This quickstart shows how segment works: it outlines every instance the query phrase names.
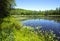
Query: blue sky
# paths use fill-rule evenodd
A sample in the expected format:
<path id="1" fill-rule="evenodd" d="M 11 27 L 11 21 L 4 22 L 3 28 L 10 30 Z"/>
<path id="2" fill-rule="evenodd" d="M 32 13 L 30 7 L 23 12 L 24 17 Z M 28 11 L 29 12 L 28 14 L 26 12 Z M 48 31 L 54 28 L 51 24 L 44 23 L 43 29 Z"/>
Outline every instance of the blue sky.
<path id="1" fill-rule="evenodd" d="M 56 9 L 54 8 L 60 7 L 60 0 L 16 0 L 16 4 L 15 8 L 19 8 L 31 10 L 45 10 Z"/>

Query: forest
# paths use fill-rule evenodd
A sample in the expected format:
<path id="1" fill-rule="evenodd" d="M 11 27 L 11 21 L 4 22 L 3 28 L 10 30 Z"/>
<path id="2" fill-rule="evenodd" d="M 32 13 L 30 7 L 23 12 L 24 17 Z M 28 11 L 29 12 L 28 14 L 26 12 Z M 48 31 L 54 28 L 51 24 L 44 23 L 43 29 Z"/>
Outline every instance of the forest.
<path id="1" fill-rule="evenodd" d="M 35 11 L 22 9 L 12 9 L 11 12 L 12 15 L 47 15 L 45 16 L 50 15 L 60 15 L 60 7 L 58 8 L 57 8 L 54 10 L 50 10 L 40 11 L 36 11 L 35 9 Z"/>

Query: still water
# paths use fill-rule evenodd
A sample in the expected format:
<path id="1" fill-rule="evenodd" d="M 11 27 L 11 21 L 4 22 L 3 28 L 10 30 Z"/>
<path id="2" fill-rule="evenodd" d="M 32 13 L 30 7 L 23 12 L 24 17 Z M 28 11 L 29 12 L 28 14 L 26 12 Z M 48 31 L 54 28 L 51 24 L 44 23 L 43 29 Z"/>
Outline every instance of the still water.
<path id="1" fill-rule="evenodd" d="M 50 30 L 55 31 L 53 32 L 57 34 L 56 35 L 60 36 L 60 22 L 56 20 L 52 19 L 53 20 L 45 19 L 30 19 L 22 21 L 23 25 L 26 26 L 30 26 L 35 28 L 38 27 L 42 27 L 40 29 L 45 31 L 45 30 L 49 31 Z"/>

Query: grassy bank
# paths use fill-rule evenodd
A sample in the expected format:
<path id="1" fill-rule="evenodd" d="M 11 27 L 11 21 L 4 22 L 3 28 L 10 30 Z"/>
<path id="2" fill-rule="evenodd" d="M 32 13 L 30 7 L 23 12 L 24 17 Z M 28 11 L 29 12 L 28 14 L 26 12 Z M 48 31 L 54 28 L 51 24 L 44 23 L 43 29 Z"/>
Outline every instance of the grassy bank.
<path id="1" fill-rule="evenodd" d="M 0 41 L 57 41 L 59 40 L 53 38 L 56 38 L 55 34 L 52 33 L 54 32 L 49 32 L 45 31 L 45 35 L 42 31 L 37 30 L 36 32 L 34 29 L 35 28 L 24 26 L 19 22 L 14 19 L 16 18 L 9 17 L 7 18 L 2 19 L 5 21 L 1 24 L 0 25 Z"/>

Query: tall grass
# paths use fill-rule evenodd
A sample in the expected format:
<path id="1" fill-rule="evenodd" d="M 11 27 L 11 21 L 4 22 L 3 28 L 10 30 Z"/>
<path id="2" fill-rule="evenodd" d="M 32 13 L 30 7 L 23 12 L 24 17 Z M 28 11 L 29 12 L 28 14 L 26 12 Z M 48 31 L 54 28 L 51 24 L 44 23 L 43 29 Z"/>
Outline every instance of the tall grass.
<path id="1" fill-rule="evenodd" d="M 38 31 L 33 30 L 35 29 L 31 27 L 24 26 L 19 22 L 15 21 L 15 18 L 9 17 L 8 18 L 4 18 L 2 24 L 0 24 L 0 41 L 59 41 L 53 38 L 55 38 L 56 36 L 51 32 L 49 33 L 45 31 L 45 33 L 41 33 L 43 32 L 38 30 Z M 54 37 L 54 36 L 55 36 L 55 37 Z"/>

